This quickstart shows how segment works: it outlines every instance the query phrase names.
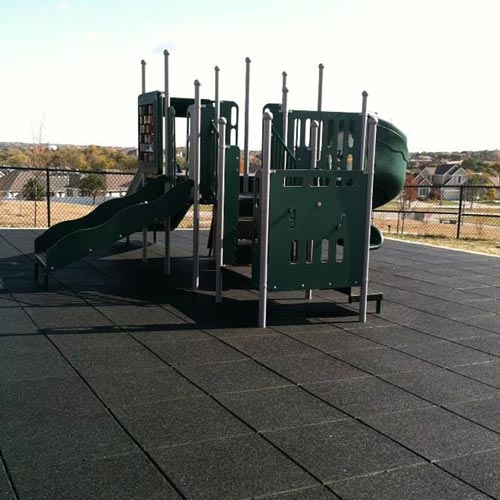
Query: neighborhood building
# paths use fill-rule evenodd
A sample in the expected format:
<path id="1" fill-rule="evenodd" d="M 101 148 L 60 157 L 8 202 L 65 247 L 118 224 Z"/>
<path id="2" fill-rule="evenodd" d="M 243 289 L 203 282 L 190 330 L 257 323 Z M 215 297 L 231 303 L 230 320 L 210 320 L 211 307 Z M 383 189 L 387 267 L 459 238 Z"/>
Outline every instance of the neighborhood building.
<path id="1" fill-rule="evenodd" d="M 441 200 L 458 200 L 460 197 L 460 186 L 465 185 L 468 179 L 468 175 L 461 165 L 462 161 L 455 161 L 445 163 L 435 167 L 429 166 L 422 169 L 422 171 L 415 175 L 415 181 L 418 188 L 418 197 L 426 198 L 432 195 Z"/>

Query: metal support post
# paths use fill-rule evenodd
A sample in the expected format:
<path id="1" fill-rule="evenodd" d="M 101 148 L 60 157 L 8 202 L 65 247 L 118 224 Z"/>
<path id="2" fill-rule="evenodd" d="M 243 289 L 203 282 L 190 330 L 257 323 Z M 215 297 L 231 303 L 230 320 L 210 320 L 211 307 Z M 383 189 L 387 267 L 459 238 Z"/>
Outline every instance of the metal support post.
<path id="1" fill-rule="evenodd" d="M 457 223 L 456 239 L 460 239 L 460 234 L 462 222 L 463 206 L 463 197 L 464 187 L 462 184 L 460 187 L 459 203 L 459 207 Z"/>
<path id="2" fill-rule="evenodd" d="M 46 170 L 46 185 L 47 207 L 47 226 L 50 227 L 51 225 L 51 197 L 50 176 L 50 172 L 48 168 Z"/>
<path id="3" fill-rule="evenodd" d="M 220 109 L 219 86 L 219 76 L 220 68 L 216 65 L 214 69 L 215 73 L 215 114 L 214 121 L 216 127 L 219 123 Z"/>
<path id="4" fill-rule="evenodd" d="M 317 111 L 322 111 L 322 107 L 323 89 L 323 74 L 324 66 L 323 64 L 319 64 L 318 68 L 319 68 L 318 89 L 318 98 Z"/>
<path id="5" fill-rule="evenodd" d="M 284 70 L 282 73 L 282 89 L 287 87 L 287 74 Z"/>
<path id="6" fill-rule="evenodd" d="M 318 140 L 319 122 L 315 120 L 311 121 L 310 134 L 310 150 L 311 154 L 310 161 L 310 166 L 311 170 L 315 170 L 317 166 L 318 148 Z M 306 288 L 305 295 L 306 300 L 312 300 L 312 290 Z M 320 181 L 318 177 L 315 185 L 318 186 L 320 185 Z"/>
<path id="7" fill-rule="evenodd" d="M 259 314 L 258 323 L 260 328 L 265 328 L 267 323 L 267 295 L 268 261 L 269 231 L 270 197 L 270 179 L 271 157 L 271 132 L 273 115 L 269 111 L 265 111 L 263 117 L 263 134 L 262 157 L 262 164 L 260 188 L 260 230 L 259 241 L 260 251 L 259 274 Z"/>
<path id="8" fill-rule="evenodd" d="M 173 180 L 171 169 L 169 163 L 170 153 L 169 134 L 170 136 L 169 125 L 169 120 L 168 111 L 170 106 L 169 87 L 169 54 L 168 50 L 164 50 L 164 95 L 164 159 L 164 173 L 168 178 L 165 187 L 165 193 L 171 188 Z M 170 217 L 166 217 L 164 220 L 164 273 L 168 276 L 171 272 L 170 236 Z"/>
<path id="9" fill-rule="evenodd" d="M 285 85 L 282 89 L 282 103 L 281 107 L 282 119 L 282 135 L 283 135 L 282 139 L 284 144 L 287 145 L 288 127 L 288 89 Z M 283 165 L 281 168 L 286 169 L 287 167 L 287 153 L 286 148 L 283 153 Z M 280 166 L 275 166 L 275 168 L 280 168 Z M 286 81 L 286 77 L 284 77 L 284 81 Z"/>
<path id="10" fill-rule="evenodd" d="M 193 130 L 191 150 L 193 157 L 192 166 L 193 164 L 193 174 L 192 178 L 194 183 L 193 192 L 193 259 L 192 282 L 193 289 L 196 290 L 199 288 L 199 212 L 200 188 L 200 138 L 201 116 L 200 93 L 200 82 L 196 79 L 194 83 L 195 89 L 195 97 L 194 114 L 191 125 Z"/>
<path id="11" fill-rule="evenodd" d="M 362 93 L 362 125 L 361 132 L 360 153 L 361 157 L 360 166 L 360 170 L 363 171 L 365 170 L 365 162 L 366 152 L 365 154 L 366 147 L 367 125 L 368 116 L 367 111 L 367 102 L 368 94 L 365 90 Z"/>
<path id="12" fill-rule="evenodd" d="M 142 261 L 147 262 L 148 255 L 147 254 L 147 228 L 143 228 L 142 235 Z M 141 88 L 143 95 L 146 91 L 146 61 L 141 59 Z M 142 186 L 144 187 L 147 182 L 147 178 L 146 173 L 142 173 Z"/>
<path id="13" fill-rule="evenodd" d="M 226 143 L 225 139 L 226 133 L 226 119 L 222 117 L 218 119 L 218 132 L 219 130 L 218 147 L 217 178 L 217 205 L 216 226 L 215 247 L 216 269 L 216 303 L 222 303 L 222 278 L 223 256 L 224 228 L 225 185 L 225 153 Z"/>
<path id="14" fill-rule="evenodd" d="M 244 133 L 244 161 L 243 184 L 243 192 L 246 193 L 249 191 L 249 114 L 250 92 L 250 68 L 251 60 L 248 56 L 245 60 L 246 64 L 245 91 L 245 110 Z"/>
<path id="15" fill-rule="evenodd" d="M 367 198 L 365 216 L 365 227 L 363 257 L 363 271 L 360 296 L 359 320 L 365 324 L 366 321 L 369 275 L 369 262 L 370 242 L 371 220 L 373 192 L 373 185 L 375 165 L 376 143 L 377 134 L 378 118 L 374 116 L 369 116 L 368 121 L 368 158 L 367 171 L 366 175 L 368 176 L 367 183 L 367 190 L 366 194 Z"/>

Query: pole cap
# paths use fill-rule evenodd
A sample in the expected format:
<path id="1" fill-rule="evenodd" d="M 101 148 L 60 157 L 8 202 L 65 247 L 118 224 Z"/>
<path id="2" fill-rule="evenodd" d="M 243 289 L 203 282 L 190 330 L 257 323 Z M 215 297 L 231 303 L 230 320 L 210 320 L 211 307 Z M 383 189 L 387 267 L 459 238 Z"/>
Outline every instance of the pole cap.
<path id="1" fill-rule="evenodd" d="M 163 52 L 163 53 L 165 56 L 169 56 L 170 54 L 168 50 L 166 48 Z"/>
<path id="2" fill-rule="evenodd" d="M 201 86 L 201 84 L 199 80 L 197 79 L 194 81 L 194 85 L 198 87 L 199 86 Z"/>
<path id="3" fill-rule="evenodd" d="M 323 70 L 324 68 L 324 66 L 321 62 L 318 67 L 319 67 L 320 70 Z"/>
<path id="4" fill-rule="evenodd" d="M 145 60 L 143 58 L 141 61 L 141 65 L 143 65 L 143 66 L 147 64 Z"/>
<path id="5" fill-rule="evenodd" d="M 273 114 L 268 110 L 270 109 L 265 109 L 263 115 L 263 119 L 266 120 L 272 120 L 273 118 Z"/>
<path id="6" fill-rule="evenodd" d="M 368 93 L 365 89 L 362 93 L 362 97 L 368 97 L 369 94 Z"/>
<path id="7" fill-rule="evenodd" d="M 246 57 L 245 60 L 246 63 L 251 63 L 251 59 L 248 57 Z"/>
<path id="8" fill-rule="evenodd" d="M 368 118 L 368 124 L 371 125 L 377 125 L 379 122 L 378 116 L 370 114 Z"/>
<path id="9" fill-rule="evenodd" d="M 221 116 L 218 120 L 218 124 L 222 125 L 226 125 L 227 123 L 227 122 L 226 118 L 222 117 Z"/>
<path id="10" fill-rule="evenodd" d="M 217 73 L 218 72 L 220 71 L 220 68 L 217 66 L 215 66 L 214 69 Z"/>

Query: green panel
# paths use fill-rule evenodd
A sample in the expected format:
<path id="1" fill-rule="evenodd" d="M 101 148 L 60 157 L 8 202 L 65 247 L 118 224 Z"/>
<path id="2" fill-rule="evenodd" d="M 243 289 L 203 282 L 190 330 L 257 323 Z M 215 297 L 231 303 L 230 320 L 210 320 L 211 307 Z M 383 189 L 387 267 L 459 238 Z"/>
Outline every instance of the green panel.
<path id="1" fill-rule="evenodd" d="M 155 91 L 139 95 L 138 100 L 138 167 L 140 171 L 156 175 L 161 175 L 163 168 L 163 98 L 161 92 Z"/>
<path id="2" fill-rule="evenodd" d="M 367 176 L 364 172 L 346 171 L 277 170 L 271 174 L 270 235 L 269 244 L 268 291 L 277 291 L 312 289 L 337 288 L 359 285 L 361 281 L 362 271 L 367 182 Z M 252 271 L 253 285 L 258 286 L 258 266 L 254 265 Z M 308 255 L 308 246 L 312 240 L 312 253 Z M 259 253 L 255 252 L 255 264 Z"/>
<path id="3" fill-rule="evenodd" d="M 139 231 L 145 226 L 158 222 L 168 216 L 174 216 L 179 212 L 184 210 L 191 204 L 192 196 L 192 181 L 185 181 L 167 192 L 159 193 L 149 199 L 127 207 L 117 212 L 110 214 L 108 219 L 95 226 L 77 230 L 68 234 L 47 249 L 46 255 L 47 269 L 53 270 L 85 256 L 97 249 L 104 247 L 125 236 Z"/>
<path id="4" fill-rule="evenodd" d="M 239 197 L 239 171 L 240 151 L 237 146 L 229 146 L 226 150 L 225 192 L 224 221 L 224 265 L 234 265 L 236 261 L 236 250 L 238 235 Z"/>
<path id="5" fill-rule="evenodd" d="M 49 228 L 41 235 L 35 239 L 35 253 L 39 253 L 46 250 L 69 233 L 97 226 L 101 224 L 118 212 L 128 207 L 157 197 L 165 192 L 165 187 L 166 177 L 162 176 L 149 181 L 145 186 L 133 194 L 125 197 L 109 200 L 101 204 L 91 212 L 85 216 L 78 219 L 61 222 Z"/>

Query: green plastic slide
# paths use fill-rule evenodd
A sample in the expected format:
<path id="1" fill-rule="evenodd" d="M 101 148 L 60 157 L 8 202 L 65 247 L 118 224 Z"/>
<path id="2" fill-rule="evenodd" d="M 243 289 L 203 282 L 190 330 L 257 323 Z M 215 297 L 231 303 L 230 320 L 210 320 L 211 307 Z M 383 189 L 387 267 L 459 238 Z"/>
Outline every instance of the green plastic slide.
<path id="1" fill-rule="evenodd" d="M 193 184 L 191 180 L 184 181 L 165 193 L 166 176 L 160 176 L 132 195 L 111 200 L 102 204 L 86 216 L 75 220 L 62 222 L 50 228 L 35 240 L 35 253 L 38 260 L 49 272 L 82 258 L 99 248 L 105 247 L 118 240 L 133 233 L 140 231 L 145 227 L 158 223 L 168 216 L 173 219 L 172 230 L 178 224 L 192 203 L 192 188 Z"/>

